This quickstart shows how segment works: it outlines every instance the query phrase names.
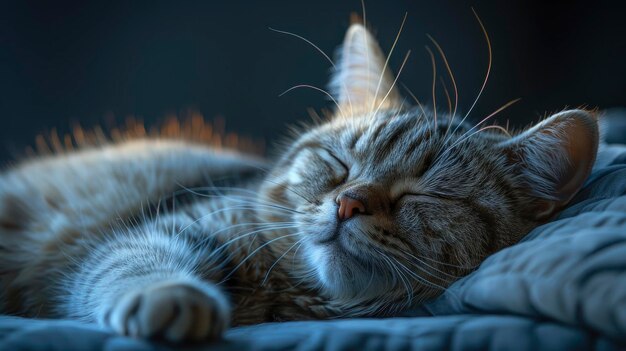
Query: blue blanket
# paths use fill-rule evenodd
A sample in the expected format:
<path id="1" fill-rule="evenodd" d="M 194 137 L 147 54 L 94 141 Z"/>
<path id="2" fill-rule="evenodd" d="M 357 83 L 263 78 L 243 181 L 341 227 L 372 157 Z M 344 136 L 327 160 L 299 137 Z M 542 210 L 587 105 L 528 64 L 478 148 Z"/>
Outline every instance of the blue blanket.
<path id="1" fill-rule="evenodd" d="M 408 317 L 384 319 L 358 319 L 316 322 L 273 323 L 231 329 L 222 341 L 214 344 L 188 345 L 183 349 L 198 350 L 384 350 L 475 350 L 564 350 L 587 349 L 609 350 L 626 349 L 626 147 L 605 145 L 601 148 L 593 173 L 583 189 L 555 220 L 532 231 L 519 243 L 490 256 L 476 271 L 452 285 L 440 298 L 409 313 Z M 70 321 L 33 320 L 13 317 L 0 317 L 0 350 L 169 350 L 172 346 L 117 336 L 94 326 Z"/>

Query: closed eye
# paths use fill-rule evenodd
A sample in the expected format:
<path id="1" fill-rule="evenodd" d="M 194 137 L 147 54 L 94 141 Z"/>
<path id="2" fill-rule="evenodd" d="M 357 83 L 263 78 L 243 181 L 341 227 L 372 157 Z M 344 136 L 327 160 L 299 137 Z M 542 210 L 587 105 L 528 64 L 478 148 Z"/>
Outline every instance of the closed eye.
<path id="1" fill-rule="evenodd" d="M 399 200 L 406 197 L 426 197 L 437 198 L 437 196 L 432 194 L 422 193 L 403 193 L 398 197 L 398 201 Z"/>
<path id="2" fill-rule="evenodd" d="M 330 156 L 336 161 L 343 167 L 344 167 L 347 173 L 349 170 L 348 166 L 343 161 L 333 154 L 330 150 L 324 149 L 329 155 Z"/>
<path id="3" fill-rule="evenodd" d="M 347 180 L 349 176 L 349 170 L 350 170 L 346 163 L 336 156 L 329 150 L 325 148 L 321 149 L 326 152 L 322 153 L 323 154 L 329 156 L 324 160 L 328 163 L 334 163 L 339 165 L 339 167 L 343 168 L 343 172 L 341 172 L 341 179 L 337 179 L 336 184 L 336 185 L 341 184 Z"/>
<path id="4" fill-rule="evenodd" d="M 397 202 L 401 201 L 403 199 L 420 199 L 420 198 L 427 201 L 450 201 L 454 200 L 450 197 L 442 194 L 430 193 L 404 193 L 398 197 L 396 201 Z"/>

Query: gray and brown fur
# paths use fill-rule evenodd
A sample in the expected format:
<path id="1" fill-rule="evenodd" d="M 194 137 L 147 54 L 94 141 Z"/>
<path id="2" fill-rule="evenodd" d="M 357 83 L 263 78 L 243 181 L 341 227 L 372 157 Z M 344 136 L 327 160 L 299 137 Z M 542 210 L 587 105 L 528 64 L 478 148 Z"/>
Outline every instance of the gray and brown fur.
<path id="1" fill-rule="evenodd" d="M 379 47 L 363 25 L 355 24 L 348 29 L 332 86 L 337 105 L 333 117 L 304 131 L 270 164 L 253 156 L 212 148 L 192 141 L 150 138 L 129 140 L 28 160 L 0 174 L 0 309 L 5 313 L 34 317 L 72 318 L 101 324 L 123 334 L 180 341 L 218 337 L 230 325 L 244 325 L 269 321 L 391 315 L 408 307 L 435 297 L 454 281 L 474 269 L 486 256 L 521 239 L 528 231 L 555 215 L 581 187 L 594 162 L 598 140 L 596 116 L 584 110 L 563 111 L 514 136 L 490 129 L 481 131 L 453 116 L 405 106 Z M 268 168 L 262 179 L 231 188 L 212 187 L 212 180 Z M 337 216 L 340 199 L 351 198 L 364 206 L 348 219 Z M 187 193 L 191 200 L 154 207 L 174 193 Z M 189 188 L 202 183 L 208 188 Z"/>

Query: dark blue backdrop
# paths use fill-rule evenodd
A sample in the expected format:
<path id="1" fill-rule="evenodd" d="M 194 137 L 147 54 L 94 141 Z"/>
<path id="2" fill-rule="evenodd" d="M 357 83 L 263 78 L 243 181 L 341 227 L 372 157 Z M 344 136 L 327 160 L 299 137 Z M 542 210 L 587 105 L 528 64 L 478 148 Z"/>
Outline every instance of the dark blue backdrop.
<path id="1" fill-rule="evenodd" d="M 3 2 L 0 9 L 0 162 L 4 162 L 33 142 L 35 135 L 55 127 L 62 133 L 75 121 L 88 128 L 111 118 L 121 120 L 132 114 L 150 123 L 188 108 L 195 108 L 209 118 L 223 115 L 229 130 L 273 140 L 285 130 L 284 124 L 308 118 L 305 108 L 330 106 L 324 95 L 311 91 L 295 91 L 279 99 L 278 94 L 293 85 L 303 83 L 324 86 L 329 75 L 329 64 L 305 42 L 269 31 L 268 26 L 294 32 L 308 38 L 331 54 L 341 41 L 352 11 L 360 11 L 360 0 L 341 1 L 318 0 L 314 1 L 104 1 L 100 2 L 36 1 Z M 487 64 L 486 45 L 469 6 L 474 6 L 484 21 L 492 38 L 495 59 L 491 80 L 472 117 L 479 119 L 513 98 L 521 97 L 522 101 L 501 114 L 500 121 L 510 119 L 513 125 L 522 125 L 537 119 L 547 111 L 586 104 L 603 108 L 626 104 L 626 39 L 625 10 L 610 2 L 558 1 L 383 1 L 366 0 L 368 20 L 386 50 L 390 47 L 405 10 L 410 15 L 391 63 L 396 72 L 406 51 L 413 48 L 413 54 L 400 79 L 425 101 L 430 100 L 431 68 L 424 46 L 428 43 L 425 33 L 433 35 L 445 49 L 459 84 L 461 108 L 467 109 L 479 89 Z"/>

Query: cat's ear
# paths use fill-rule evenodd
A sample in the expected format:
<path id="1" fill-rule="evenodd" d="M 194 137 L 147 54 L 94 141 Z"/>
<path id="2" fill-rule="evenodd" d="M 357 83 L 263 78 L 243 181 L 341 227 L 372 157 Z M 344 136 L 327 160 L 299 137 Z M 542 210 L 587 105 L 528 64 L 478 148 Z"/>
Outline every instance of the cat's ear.
<path id="1" fill-rule="evenodd" d="M 342 46 L 339 51 L 339 59 L 330 84 L 330 88 L 337 101 L 343 115 L 355 114 L 375 110 L 380 106 L 381 109 L 399 107 L 403 104 L 399 93 L 394 84 L 394 76 L 389 68 L 385 64 L 386 58 L 375 39 L 367 29 L 360 23 L 353 23 L 348 29 Z"/>
<path id="2" fill-rule="evenodd" d="M 499 145 L 506 153 L 516 168 L 528 192 L 533 198 L 531 202 L 537 220 L 547 219 L 566 204 L 578 192 L 589 175 L 595 161 L 599 139 L 598 125 L 596 117 L 592 113 L 582 110 L 571 110 L 557 113 L 523 133 Z"/>

